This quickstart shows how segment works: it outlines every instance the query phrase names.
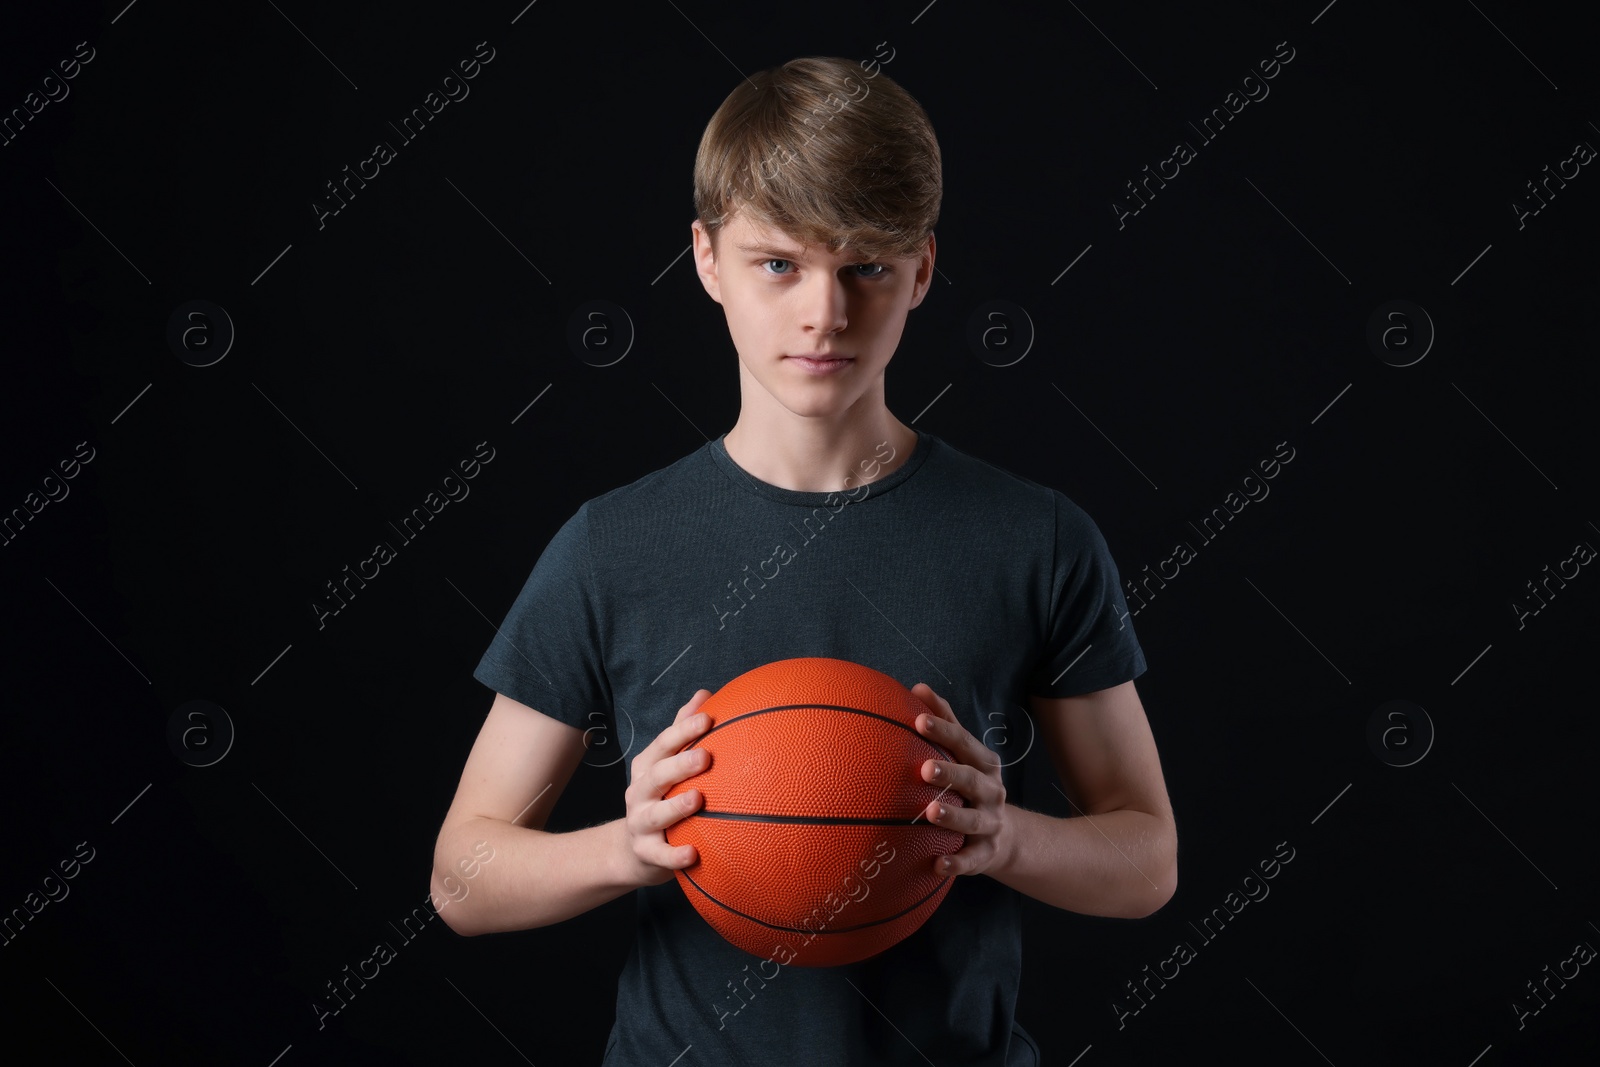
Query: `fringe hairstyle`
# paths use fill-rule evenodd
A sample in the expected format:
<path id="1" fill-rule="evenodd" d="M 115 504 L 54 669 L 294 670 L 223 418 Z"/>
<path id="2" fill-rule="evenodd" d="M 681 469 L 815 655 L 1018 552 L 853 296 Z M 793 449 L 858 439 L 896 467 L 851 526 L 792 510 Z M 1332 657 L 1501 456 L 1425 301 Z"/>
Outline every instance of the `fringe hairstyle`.
<path id="1" fill-rule="evenodd" d="M 818 244 L 833 254 L 847 248 L 864 262 L 882 258 L 920 256 L 939 216 L 942 193 L 941 155 L 932 125 L 919 102 L 881 71 L 867 76 L 855 62 L 835 57 L 803 57 L 751 76 L 732 91 L 708 122 L 699 145 L 694 168 L 694 206 L 714 245 L 719 230 L 736 213 L 759 225 L 781 231 L 808 248 Z"/>

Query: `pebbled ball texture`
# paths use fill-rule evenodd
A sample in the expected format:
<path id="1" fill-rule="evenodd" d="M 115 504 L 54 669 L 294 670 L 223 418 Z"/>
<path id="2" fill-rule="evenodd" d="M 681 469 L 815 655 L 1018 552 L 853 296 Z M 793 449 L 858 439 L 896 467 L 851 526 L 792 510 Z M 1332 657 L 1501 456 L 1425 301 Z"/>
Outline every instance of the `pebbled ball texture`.
<path id="1" fill-rule="evenodd" d="M 917 734 L 914 721 L 929 708 L 892 677 L 857 663 L 822 656 L 771 662 L 732 679 L 700 706 L 713 725 L 690 745 L 710 751 L 710 767 L 669 790 L 668 798 L 695 787 L 705 796 L 702 808 L 666 829 L 668 843 L 696 845 L 700 862 L 675 874 L 696 910 L 728 941 L 753 955 L 799 966 L 834 966 L 876 956 L 916 931 L 939 906 L 952 881 L 933 872 L 933 858 L 960 850 L 965 835 L 927 823 L 922 813 L 934 798 L 951 808 L 963 806 L 960 794 L 923 782 L 919 767 L 929 758 L 950 760 L 949 753 Z"/>

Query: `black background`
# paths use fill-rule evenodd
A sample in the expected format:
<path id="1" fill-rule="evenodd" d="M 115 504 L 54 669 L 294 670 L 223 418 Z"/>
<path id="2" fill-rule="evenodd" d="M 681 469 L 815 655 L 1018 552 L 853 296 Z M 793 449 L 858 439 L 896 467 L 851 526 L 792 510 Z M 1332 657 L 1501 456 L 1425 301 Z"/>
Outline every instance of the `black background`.
<path id="1" fill-rule="evenodd" d="M 95 857 L 2 947 L 8 1040 L 71 1063 L 567 1063 L 599 1060 L 631 931 L 629 897 L 552 928 L 466 939 L 435 921 L 320 1030 L 312 1001 L 426 899 L 434 837 L 492 696 L 469 675 L 542 547 L 582 501 L 667 464 L 732 426 L 739 406 L 733 347 L 688 258 L 692 162 L 704 124 L 740 76 L 806 54 L 872 59 L 924 104 L 942 140 L 945 190 L 935 288 L 910 318 L 886 385 L 895 414 L 973 454 L 1065 492 L 1097 519 L 1126 578 L 1155 567 L 1281 441 L 1296 457 L 1135 619 L 1152 668 L 1138 683 L 1159 745 L 1180 833 L 1180 887 L 1169 905 L 1142 921 L 1085 917 L 1030 902 L 1020 1015 L 1053 1064 L 1152 1063 L 1188 1053 L 1258 1064 L 1538 1064 L 1593 1061 L 1600 979 L 1586 966 L 1538 1012 L 1525 984 L 1599 938 L 1591 667 L 1600 581 L 1587 566 L 1518 627 L 1527 582 L 1600 538 L 1593 474 L 1597 202 L 1592 164 L 1518 225 L 1525 184 L 1600 138 L 1592 41 L 1566 5 L 1313 3 L 1188 6 L 903 4 L 168 4 L 115 2 L 64 12 L 6 11 L 0 104 L 7 115 L 85 40 L 96 55 L 0 152 L 5 211 L 0 514 L 11 515 L 86 440 L 95 458 L 2 547 L 7 841 L 0 914 L 21 913 L 83 841 Z M 496 451 L 470 490 L 321 628 L 311 604 L 483 440 Z M 598 368 L 565 341 L 573 310 L 595 298 L 622 306 L 638 335 L 623 360 Z M 166 341 L 172 312 L 192 299 L 223 307 L 238 332 L 224 360 L 196 368 Z M 1036 335 L 1024 359 L 999 368 L 964 341 L 975 310 L 993 298 L 1023 307 Z M 622 814 L 622 768 L 581 768 L 550 825 L 563 830 Z M 410 145 L 389 130 L 483 40 L 496 56 Z M 1282 842 L 1295 858 L 1212 944 L 1192 929 Z M 1295 56 L 1211 144 L 1196 124 L 1285 40 Z M 319 230 L 312 202 L 381 138 L 399 155 Z M 168 720 L 191 699 L 215 702 L 237 732 L 223 760 L 196 768 L 178 757 L 219 750 L 219 717 L 183 746 L 168 744 Z M 1181 139 L 1199 155 L 1120 228 L 1111 203 Z M 1126 984 L 1188 940 L 1199 955 L 1119 1028 Z M 1402 321 L 1387 350 L 1368 345 L 1368 319 L 1393 299 L 1426 309 Z M 1387 746 L 1368 743 L 1374 710 L 1395 699 L 1426 710 L 1395 721 Z M 1051 789 L 1028 803 L 1065 813 Z"/>

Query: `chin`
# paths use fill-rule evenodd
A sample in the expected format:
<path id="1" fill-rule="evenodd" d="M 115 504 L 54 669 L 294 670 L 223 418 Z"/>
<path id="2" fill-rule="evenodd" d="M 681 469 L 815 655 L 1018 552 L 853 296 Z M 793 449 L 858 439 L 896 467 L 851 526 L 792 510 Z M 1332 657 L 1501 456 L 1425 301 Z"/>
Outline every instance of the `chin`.
<path id="1" fill-rule="evenodd" d="M 848 410 L 853 402 L 837 397 L 809 397 L 788 395 L 779 398 L 784 407 L 798 416 L 809 418 L 828 418 L 835 417 Z"/>

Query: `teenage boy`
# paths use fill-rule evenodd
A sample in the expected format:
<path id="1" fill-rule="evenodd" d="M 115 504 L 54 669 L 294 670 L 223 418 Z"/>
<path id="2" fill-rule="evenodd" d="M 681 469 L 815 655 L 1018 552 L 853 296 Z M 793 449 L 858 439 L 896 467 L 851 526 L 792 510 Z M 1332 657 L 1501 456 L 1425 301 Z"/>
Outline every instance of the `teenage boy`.
<path id="1" fill-rule="evenodd" d="M 620 977 L 605 1065 L 938 1063 L 1010 1066 L 1039 1064 L 1037 1044 L 1013 1018 L 1021 968 L 1020 895 L 1083 914 L 1142 918 L 1164 905 L 1176 888 L 1176 830 L 1155 746 L 1133 679 L 1146 670 L 1110 553 L 1095 523 L 1064 494 L 989 465 L 899 421 L 885 406 L 884 375 L 907 319 L 931 287 L 942 185 L 939 146 L 923 108 L 889 77 L 836 58 L 800 58 L 741 82 L 708 123 L 696 158 L 693 245 L 700 281 L 724 311 L 740 369 L 740 415 L 726 434 L 655 472 L 589 500 L 553 535 L 473 675 L 497 692 L 436 843 L 434 892 L 472 841 L 487 840 L 496 851 L 466 896 L 443 913 L 451 928 L 468 935 L 552 925 L 632 891 L 637 901 L 637 940 Z M 914 934 L 876 957 L 843 967 L 808 967 L 790 951 L 759 960 L 724 941 L 688 902 L 673 873 L 699 861 L 692 846 L 670 847 L 663 831 L 703 803 L 697 790 L 662 798 L 708 765 L 703 749 L 674 754 L 707 727 L 697 709 L 712 691 L 754 666 L 801 655 L 850 659 L 900 679 L 929 709 L 917 728 L 955 757 L 913 771 L 963 797 L 963 806 L 930 804 L 921 817 L 967 836 L 955 856 L 930 862 L 954 883 L 940 908 Z M 630 751 L 624 818 L 560 834 L 542 830 L 598 723 Z M 1075 815 L 1058 819 L 1011 804 L 1024 762 L 986 747 L 1001 735 L 1015 757 L 1032 729 L 1059 776 Z M 540 992 L 538 1011 L 553 1019 L 566 1011 L 560 985 Z"/>

